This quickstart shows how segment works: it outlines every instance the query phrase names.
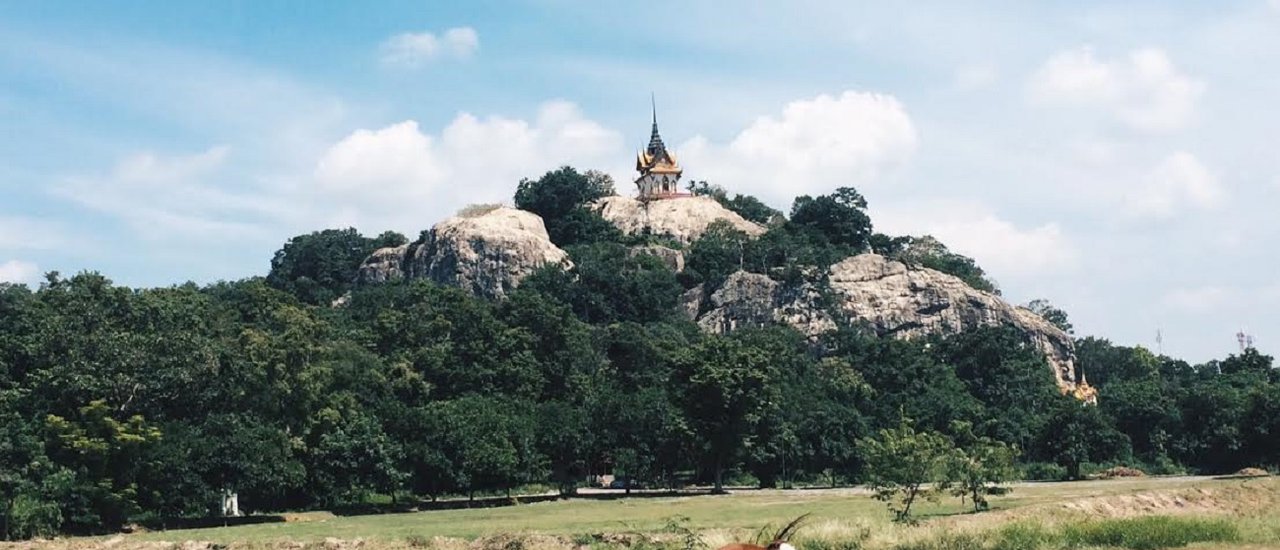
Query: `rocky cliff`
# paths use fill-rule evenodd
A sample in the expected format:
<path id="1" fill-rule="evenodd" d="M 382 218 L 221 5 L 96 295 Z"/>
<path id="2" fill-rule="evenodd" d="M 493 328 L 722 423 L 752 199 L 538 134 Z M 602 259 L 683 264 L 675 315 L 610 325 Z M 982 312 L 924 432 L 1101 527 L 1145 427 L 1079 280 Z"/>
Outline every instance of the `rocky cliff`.
<path id="1" fill-rule="evenodd" d="M 681 197 L 650 201 L 641 201 L 631 197 L 613 196 L 599 200 L 592 205 L 593 209 L 627 235 L 651 234 L 667 236 L 679 242 L 687 244 L 699 238 L 711 224 L 718 220 L 725 220 L 734 227 L 752 236 L 757 236 L 765 232 L 765 228 L 743 218 L 735 212 L 724 207 L 713 198 L 702 196 Z"/>
<path id="2" fill-rule="evenodd" d="M 370 284 L 405 278 L 426 278 L 443 285 L 456 286 L 480 296 L 501 299 L 525 277 L 539 268 L 549 264 L 568 265 L 568 255 L 551 242 L 541 218 L 528 212 L 506 207 L 500 207 L 475 215 L 453 217 L 439 223 L 426 233 L 423 242 L 375 251 L 359 268 L 357 284 Z"/>
<path id="3" fill-rule="evenodd" d="M 777 322 L 790 325 L 806 335 L 813 336 L 835 329 L 837 319 L 864 324 L 883 336 L 914 338 L 932 334 L 950 334 L 981 326 L 1010 325 L 1019 329 L 1044 353 L 1052 368 L 1059 387 L 1066 391 L 1076 389 L 1075 356 L 1073 340 L 1070 336 L 1031 312 L 1007 303 L 995 295 L 973 289 L 957 278 L 931 269 L 916 268 L 873 254 L 862 254 L 833 265 L 827 274 L 830 291 L 825 297 L 815 284 L 783 285 L 763 275 L 741 272 L 732 275 L 723 286 L 711 295 L 695 319 L 704 330 L 722 332 L 745 326 L 756 326 Z M 692 301 L 694 292 L 686 296 Z"/>

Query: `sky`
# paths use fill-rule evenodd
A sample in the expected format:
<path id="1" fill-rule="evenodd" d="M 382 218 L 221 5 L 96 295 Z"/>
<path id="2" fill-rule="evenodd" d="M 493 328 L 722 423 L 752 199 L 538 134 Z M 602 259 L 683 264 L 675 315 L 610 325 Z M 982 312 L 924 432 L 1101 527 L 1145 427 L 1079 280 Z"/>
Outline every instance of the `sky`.
<path id="1" fill-rule="evenodd" d="M 272 254 L 291 236 L 331 227 L 354 227 L 369 236 L 391 228 L 413 237 L 470 203 L 509 202 L 518 181 L 566 164 L 609 172 L 623 193 L 632 193 L 634 153 L 648 142 L 652 93 L 663 136 L 692 180 L 705 180 L 787 211 L 793 198 L 853 185 L 867 197 L 875 229 L 892 234 L 930 234 L 979 262 L 1014 304 L 1042 298 L 1068 312 L 1079 336 L 1092 335 L 1200 362 L 1237 351 L 1236 332 L 1252 333 L 1263 353 L 1280 350 L 1280 120 L 1280 0 L 1204 2 L 718 2 L 313 2 L 304 0 L 188 2 L 17 1 L 0 3 L 0 280 L 37 286 L 47 272 L 99 271 L 120 284 L 143 287 L 228 280 L 266 274 Z"/>

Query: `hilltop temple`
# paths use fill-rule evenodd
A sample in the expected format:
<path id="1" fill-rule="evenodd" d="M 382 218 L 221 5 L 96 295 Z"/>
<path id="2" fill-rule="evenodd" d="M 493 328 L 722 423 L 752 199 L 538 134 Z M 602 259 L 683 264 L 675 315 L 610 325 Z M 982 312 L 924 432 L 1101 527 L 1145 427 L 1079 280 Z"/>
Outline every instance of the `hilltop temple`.
<path id="1" fill-rule="evenodd" d="M 653 111 L 653 120 L 650 140 L 646 149 L 640 151 L 637 155 L 636 168 L 640 175 L 635 182 L 638 187 L 640 200 L 645 201 L 685 196 L 689 196 L 689 193 L 681 193 L 678 183 L 683 171 L 673 154 L 667 150 L 660 136 L 656 119 L 656 104 Z"/>

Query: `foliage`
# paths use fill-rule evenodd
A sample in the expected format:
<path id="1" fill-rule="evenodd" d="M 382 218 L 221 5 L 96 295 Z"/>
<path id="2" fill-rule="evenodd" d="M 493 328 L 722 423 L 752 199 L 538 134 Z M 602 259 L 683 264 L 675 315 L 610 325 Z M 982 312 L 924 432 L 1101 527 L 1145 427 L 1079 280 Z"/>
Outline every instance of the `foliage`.
<path id="1" fill-rule="evenodd" d="M 843 186 L 830 195 L 824 195 L 816 197 L 804 196 L 798 197 L 793 204 L 790 219 L 791 223 L 821 236 L 832 245 L 841 246 L 855 253 L 867 250 L 872 232 L 870 218 L 866 213 L 867 201 L 855 189 Z"/>
<path id="2" fill-rule="evenodd" d="M 327 305 L 351 288 L 360 265 L 375 249 L 404 245 L 408 240 L 399 233 L 387 232 L 375 238 L 366 238 L 353 228 L 340 230 L 331 229 L 293 237 L 273 256 L 271 269 L 266 279 L 269 285 L 289 293 L 309 304 Z"/>
<path id="3" fill-rule="evenodd" d="M 756 198 L 748 195 L 735 194 L 731 199 L 725 189 L 717 185 L 710 184 L 705 181 L 692 181 L 688 186 L 689 191 L 700 196 L 710 196 L 726 208 L 738 214 L 747 220 L 763 225 L 770 225 L 782 219 L 782 213 L 768 206 Z"/>
<path id="4" fill-rule="evenodd" d="M 351 288 L 353 272 L 370 249 L 405 243 L 397 233 L 368 239 L 351 230 L 330 230 L 294 237 L 277 254 L 266 278 L 142 290 L 119 285 L 96 273 L 52 274 L 36 289 L 0 283 L 0 536 L 24 538 L 67 532 L 107 532 L 141 520 L 169 521 L 218 513 L 218 498 L 232 492 L 247 511 L 275 511 L 460 494 L 501 494 L 531 482 L 570 493 L 591 476 L 609 473 L 656 488 L 708 483 L 722 489 L 726 476 L 774 487 L 799 481 L 832 485 L 865 479 L 875 483 L 905 520 L 932 480 L 946 481 L 977 507 L 1018 468 L 1029 477 L 1080 477 L 1089 464 L 1131 463 L 1166 471 L 1231 473 L 1243 466 L 1280 467 L 1280 382 L 1272 358 L 1253 350 L 1197 365 L 1095 338 L 1079 339 L 1077 368 L 1102 392 L 1096 407 L 1059 395 L 1040 350 L 1017 331 L 995 327 L 912 341 L 881 337 L 849 324 L 811 341 L 785 326 L 709 335 L 682 316 L 681 299 L 686 285 L 713 290 L 738 269 L 822 288 L 825 267 L 866 248 L 959 272 L 975 285 L 986 279 L 971 261 L 926 240 L 873 234 L 861 196 L 851 189 L 797 201 L 791 221 L 771 216 L 769 230 L 754 240 L 721 223 L 684 249 L 689 269 L 679 277 L 657 258 L 637 254 L 583 205 L 613 191 L 603 176 L 562 169 L 522 184 L 517 203 L 542 212 L 576 267 L 539 270 L 499 303 L 417 279 Z M 724 199 L 751 218 L 755 202 Z M 333 298 L 349 293 L 344 307 L 329 307 Z"/>
<path id="5" fill-rule="evenodd" d="M 921 237 L 907 237 L 897 240 L 876 239 L 875 242 L 885 248 L 889 256 L 909 264 L 932 269 L 955 276 L 975 289 L 1000 294 L 998 287 L 976 263 L 973 259 L 951 251 L 942 243 L 934 237 L 926 235 Z"/>
<path id="6" fill-rule="evenodd" d="M 1061 330 L 1069 334 L 1073 333 L 1073 327 L 1068 318 L 1066 312 L 1052 305 L 1048 300 L 1042 299 L 1035 299 L 1028 303 L 1025 307 L 1029 310 Z"/>
<path id="7" fill-rule="evenodd" d="M 953 431 L 958 434 L 956 441 L 957 446 L 948 459 L 946 477 L 953 495 L 971 501 L 975 512 L 990 508 L 986 496 L 1006 494 L 1010 489 L 1000 486 L 1013 479 L 1016 474 L 1015 466 L 1016 450 L 1003 442 L 973 434 L 971 424 L 958 420 Z"/>
<path id="8" fill-rule="evenodd" d="M 615 194 L 614 183 L 609 175 L 595 171 L 581 173 L 571 167 L 566 166 L 548 172 L 536 180 L 522 179 L 519 183 L 514 199 L 516 207 L 537 214 L 543 219 L 552 241 L 560 247 L 607 240 L 618 241 L 621 234 L 611 225 L 586 207 L 593 202 Z"/>
<path id="9" fill-rule="evenodd" d="M 899 522 L 912 522 L 911 508 L 918 497 L 933 500 L 937 498 L 937 490 L 927 485 L 943 478 L 948 456 L 953 453 L 952 443 L 943 435 L 929 431 L 917 431 L 905 417 L 898 427 L 879 430 L 878 437 L 858 439 L 857 446 L 866 463 L 868 487 L 875 492 L 875 498 L 884 502 Z"/>

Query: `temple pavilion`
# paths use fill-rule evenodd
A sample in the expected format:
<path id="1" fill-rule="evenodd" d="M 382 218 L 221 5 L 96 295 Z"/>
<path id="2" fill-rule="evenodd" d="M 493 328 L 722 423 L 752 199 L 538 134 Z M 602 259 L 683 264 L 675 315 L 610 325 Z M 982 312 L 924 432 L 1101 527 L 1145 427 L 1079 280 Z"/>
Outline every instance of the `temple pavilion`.
<path id="1" fill-rule="evenodd" d="M 681 192 L 678 183 L 683 171 L 673 154 L 667 150 L 660 135 L 656 118 L 656 104 L 653 111 L 653 119 L 651 135 L 648 146 L 637 154 L 636 168 L 640 175 L 635 182 L 638 187 L 640 200 L 654 200 L 690 195 Z"/>

